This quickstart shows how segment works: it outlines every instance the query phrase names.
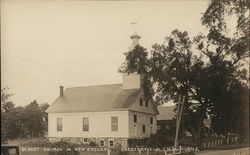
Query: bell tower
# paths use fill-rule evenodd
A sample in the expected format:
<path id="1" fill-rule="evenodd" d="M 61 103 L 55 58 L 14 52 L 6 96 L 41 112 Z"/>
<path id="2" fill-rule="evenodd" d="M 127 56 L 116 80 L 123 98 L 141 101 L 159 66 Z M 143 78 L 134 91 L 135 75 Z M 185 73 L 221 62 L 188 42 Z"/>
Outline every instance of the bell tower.
<path id="1" fill-rule="evenodd" d="M 139 74 L 135 72 L 133 73 L 129 73 L 131 74 L 125 73 L 123 73 L 123 89 L 140 89 L 142 85 L 142 76 Z M 135 32 L 130 36 L 130 38 L 132 41 L 131 47 L 130 45 L 128 51 L 130 52 L 134 49 L 136 45 L 139 45 L 139 39 L 142 37 Z M 123 53 L 126 55 L 129 53 Z"/>
<path id="2" fill-rule="evenodd" d="M 134 32 L 130 37 L 132 41 L 131 47 L 130 45 L 129 47 L 129 51 L 132 51 L 136 45 L 139 45 L 139 39 L 142 37 L 136 33 L 138 32 Z"/>

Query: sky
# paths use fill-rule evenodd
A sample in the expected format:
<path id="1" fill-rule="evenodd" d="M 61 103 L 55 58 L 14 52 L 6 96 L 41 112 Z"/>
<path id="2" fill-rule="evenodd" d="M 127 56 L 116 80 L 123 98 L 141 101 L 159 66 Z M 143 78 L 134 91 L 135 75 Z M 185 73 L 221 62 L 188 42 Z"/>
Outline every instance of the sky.
<path id="1" fill-rule="evenodd" d="M 124 52 L 128 52 L 128 48 L 131 44 L 130 36 L 135 31 L 141 35 L 140 45 L 146 48 L 150 51 L 151 47 L 154 43 L 162 43 L 165 37 L 169 35 L 174 29 L 185 30 L 192 36 L 207 31 L 205 27 L 201 25 L 200 19 L 208 4 L 206 0 L 193 0 L 186 1 L 182 0 L 150 1 L 91 1 L 69 0 L 1 0 L 1 88 L 8 87 L 8 92 L 12 94 L 11 100 L 18 106 L 24 106 L 37 99 L 38 103 L 47 103 L 51 104 L 59 95 L 59 86 L 70 87 L 76 87 L 93 85 L 122 83 L 122 75 L 118 72 L 118 68 L 125 59 Z M 133 27 L 130 22 L 138 22 Z"/>

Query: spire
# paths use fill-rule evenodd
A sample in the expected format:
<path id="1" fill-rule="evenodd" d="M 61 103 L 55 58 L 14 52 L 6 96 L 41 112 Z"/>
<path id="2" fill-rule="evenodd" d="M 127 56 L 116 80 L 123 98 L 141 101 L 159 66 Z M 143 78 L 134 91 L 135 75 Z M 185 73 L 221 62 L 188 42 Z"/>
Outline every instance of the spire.
<path id="1" fill-rule="evenodd" d="M 132 45 L 129 47 L 129 51 L 133 50 L 136 45 L 139 45 L 139 39 L 141 38 L 140 34 L 139 36 L 137 32 L 134 32 L 130 37 L 132 41 Z"/>
<path id="2" fill-rule="evenodd" d="M 128 74 L 126 73 L 123 74 L 123 89 L 141 89 L 142 87 L 142 77 L 143 77 L 142 75 L 138 73 L 138 68 L 137 71 L 134 71 Z M 132 45 L 130 46 L 129 47 L 129 52 L 124 53 L 127 57 L 128 53 L 130 52 L 134 49 L 136 45 L 139 45 L 139 40 L 141 37 L 142 36 L 138 35 L 135 31 L 130 37 L 132 41 Z"/>
<path id="3" fill-rule="evenodd" d="M 124 73 L 123 76 L 123 89 L 141 89 L 142 87 L 142 77 L 138 72 L 134 71 L 133 72 L 128 74 L 129 73 Z M 129 53 L 130 52 L 135 48 L 135 46 L 139 45 L 139 40 L 141 37 L 137 32 L 136 34 L 136 30 L 130 37 L 131 41 L 132 39 L 132 44 L 129 46 L 128 51 L 129 52 L 123 53 L 127 56 Z M 138 23 L 134 22 L 132 23 L 130 24 L 133 25 L 137 24 Z"/>

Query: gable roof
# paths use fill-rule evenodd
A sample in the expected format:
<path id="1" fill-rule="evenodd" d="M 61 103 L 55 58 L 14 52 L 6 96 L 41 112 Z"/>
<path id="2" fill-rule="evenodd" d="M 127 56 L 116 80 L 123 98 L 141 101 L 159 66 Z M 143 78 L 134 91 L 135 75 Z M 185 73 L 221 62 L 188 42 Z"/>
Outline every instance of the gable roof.
<path id="1" fill-rule="evenodd" d="M 104 111 L 125 110 L 129 110 L 131 106 L 130 105 L 134 103 L 139 96 L 141 91 L 140 89 L 125 89 L 127 90 L 122 89 L 122 84 L 113 84 L 109 85 L 102 85 L 82 87 L 66 88 L 62 97 L 58 97 L 46 111 L 46 112 L 50 113 L 71 112 L 95 112 Z"/>
<path id="2" fill-rule="evenodd" d="M 171 120 L 175 117 L 176 113 L 174 112 L 175 106 L 158 106 L 159 115 L 157 116 L 157 120 Z"/>

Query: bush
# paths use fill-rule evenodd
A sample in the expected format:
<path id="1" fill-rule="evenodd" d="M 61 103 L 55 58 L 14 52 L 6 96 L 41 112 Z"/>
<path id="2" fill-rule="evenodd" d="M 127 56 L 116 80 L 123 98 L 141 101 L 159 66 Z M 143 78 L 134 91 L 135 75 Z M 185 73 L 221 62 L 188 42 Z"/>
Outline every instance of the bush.
<path id="1" fill-rule="evenodd" d="M 166 146 L 167 142 L 166 138 L 164 136 L 157 134 L 153 134 L 155 135 L 151 135 L 146 141 L 146 145 L 152 147 L 157 148 L 155 147 L 159 147 L 161 148 L 165 146 Z"/>
<path id="2" fill-rule="evenodd" d="M 62 151 L 51 151 L 50 150 L 49 155 L 77 155 L 81 154 L 73 149 L 79 145 L 65 142 L 58 142 L 53 144 L 52 143 L 51 148 L 62 148 Z M 65 150 L 69 148 L 70 148 L 70 150 Z"/>
<path id="3" fill-rule="evenodd" d="M 157 148 L 156 147 L 162 148 L 168 146 L 173 146 L 174 142 L 174 139 L 171 137 L 165 136 L 165 135 L 161 133 L 156 133 L 158 134 L 151 134 L 149 138 L 131 139 L 128 140 L 128 143 L 130 147 L 146 147 L 144 146 L 149 147 Z"/>
<path id="4" fill-rule="evenodd" d="M 94 142 L 92 140 L 89 144 L 89 146 L 96 146 L 98 145 Z"/>
<path id="5" fill-rule="evenodd" d="M 152 147 L 157 147 L 161 148 L 169 146 L 173 146 L 174 144 L 174 138 L 169 136 L 166 136 L 166 134 L 162 133 L 159 132 L 159 133 L 151 135 L 147 140 L 146 143 L 147 146 Z"/>
<path id="6" fill-rule="evenodd" d="M 137 138 L 133 139 L 128 139 L 128 145 L 131 147 L 144 146 L 145 146 L 145 142 L 147 138 Z"/>

